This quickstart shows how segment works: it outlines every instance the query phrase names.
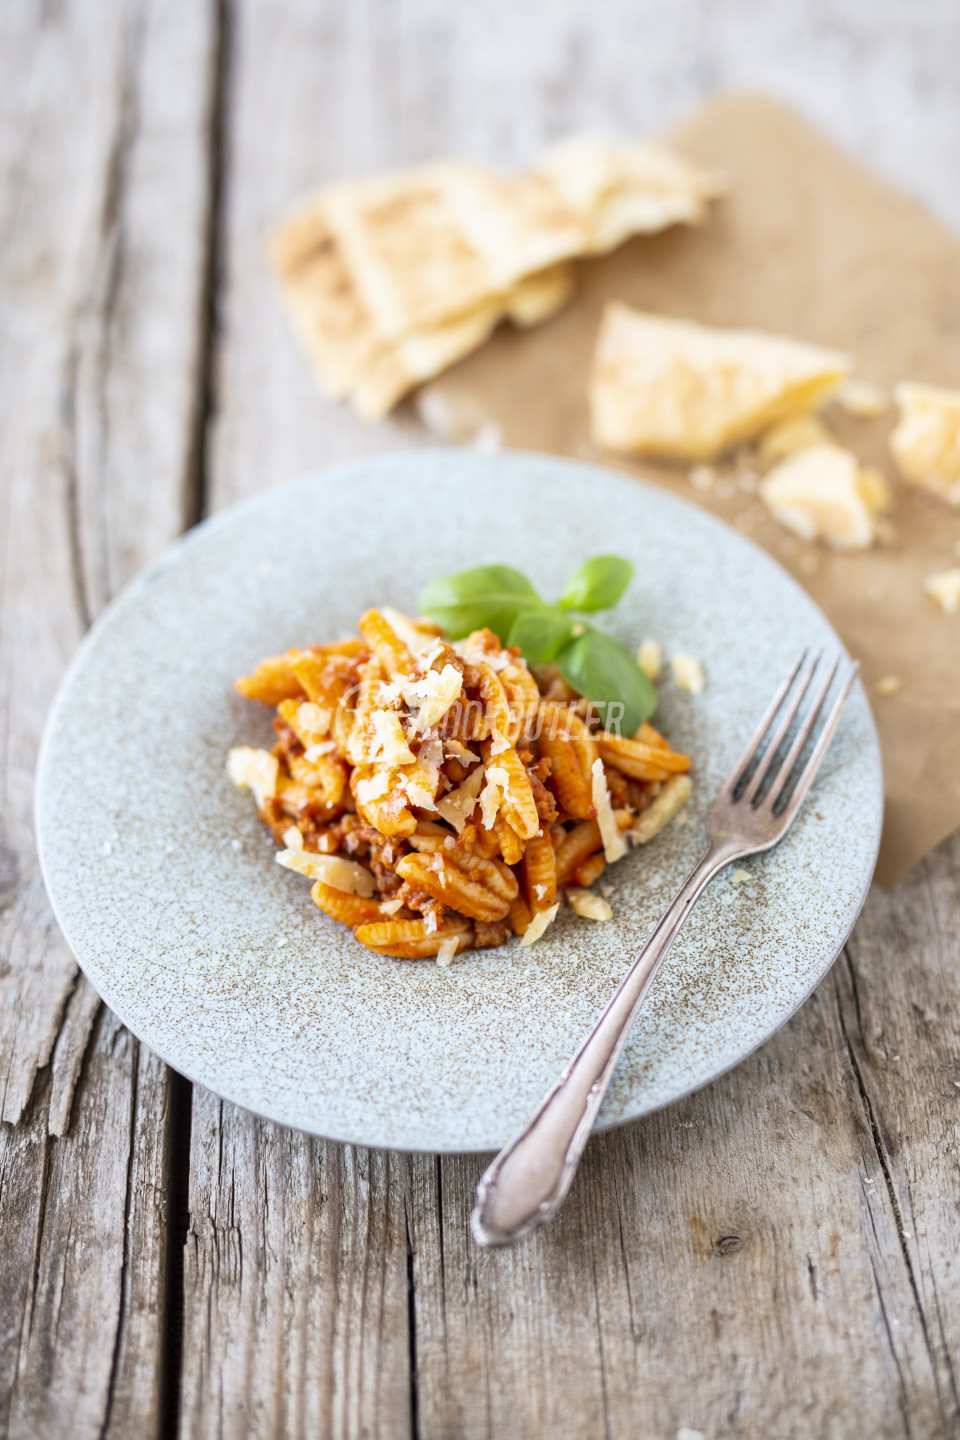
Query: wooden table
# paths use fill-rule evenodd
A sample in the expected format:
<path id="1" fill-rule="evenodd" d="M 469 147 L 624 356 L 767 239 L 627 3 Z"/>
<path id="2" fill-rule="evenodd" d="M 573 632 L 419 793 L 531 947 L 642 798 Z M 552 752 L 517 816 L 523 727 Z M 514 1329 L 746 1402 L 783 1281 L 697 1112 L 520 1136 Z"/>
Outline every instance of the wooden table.
<path id="1" fill-rule="evenodd" d="M 121 584 L 200 516 L 313 465 L 424 442 L 412 417 L 372 427 L 318 398 L 264 276 L 264 226 L 299 191 L 330 175 L 423 158 L 442 150 L 513 162 L 575 127 L 656 128 L 714 85 L 741 80 L 777 87 L 956 221 L 958 11 L 951 0 L 918 6 L 834 0 L 807 22 L 800 3 L 537 5 L 227 0 L 28 0 L 0 7 L 0 469 L 2 806 L 0 846 L 0 1431 L 14 1437 L 288 1436 L 499 1437 L 921 1437 L 959 1434 L 960 838 L 945 843 L 890 894 L 875 892 L 836 967 L 792 1022 L 744 1065 L 682 1104 L 592 1142 L 571 1199 L 555 1225 L 516 1251 L 480 1254 L 469 1239 L 468 1214 L 481 1160 L 373 1153 L 312 1139 L 258 1120 L 175 1076 L 116 1022 L 80 975 L 50 913 L 34 855 L 30 805 L 36 749 L 45 712 L 77 640 Z"/>

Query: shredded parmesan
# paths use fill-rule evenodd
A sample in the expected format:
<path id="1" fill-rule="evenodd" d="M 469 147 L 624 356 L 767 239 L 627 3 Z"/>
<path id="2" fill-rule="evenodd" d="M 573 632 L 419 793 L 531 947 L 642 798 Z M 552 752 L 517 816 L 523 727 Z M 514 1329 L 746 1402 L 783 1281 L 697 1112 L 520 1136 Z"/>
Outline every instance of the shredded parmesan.
<path id="1" fill-rule="evenodd" d="M 355 791 L 356 800 L 361 806 L 369 804 L 370 802 L 383 796 L 389 788 L 389 776 L 382 772 L 366 779 L 362 779 L 356 782 Z"/>
<path id="2" fill-rule="evenodd" d="M 382 901 L 380 906 L 381 914 L 391 916 L 397 913 L 403 906 L 403 899 L 398 896 L 388 901 Z"/>
<path id="3" fill-rule="evenodd" d="M 567 901 L 576 914 L 600 922 L 611 920 L 613 914 L 612 909 L 606 900 L 595 894 L 587 888 L 575 886 L 568 886 L 565 893 Z"/>
<path id="4" fill-rule="evenodd" d="M 456 739 L 446 739 L 444 743 L 444 754 L 446 758 L 454 758 L 467 768 L 479 762 L 480 757 Z"/>
<path id="5" fill-rule="evenodd" d="M 636 653 L 637 662 L 647 675 L 650 680 L 655 682 L 660 676 L 662 665 L 662 645 L 656 640 L 649 639 L 642 642 Z"/>
<path id="6" fill-rule="evenodd" d="M 685 653 L 678 653 L 671 658 L 670 663 L 674 681 L 679 688 L 697 696 L 702 693 L 705 687 L 705 674 L 701 663 L 695 656 Z"/>
<path id="7" fill-rule="evenodd" d="M 403 696 L 410 708 L 416 712 L 415 732 L 422 734 L 439 722 L 462 691 L 462 673 L 452 665 L 448 664 L 439 672 L 430 670 L 420 679 L 404 682 L 402 690 Z"/>
<path id="8" fill-rule="evenodd" d="M 240 787 L 249 787 L 253 792 L 258 808 L 262 808 L 266 800 L 275 797 L 279 773 L 279 759 L 264 750 L 244 746 L 231 749 L 228 755 L 228 773 L 234 784 Z"/>
<path id="9" fill-rule="evenodd" d="M 442 967 L 448 967 L 456 954 L 458 949 L 460 937 L 454 936 L 442 941 L 436 956 L 436 963 Z"/>
<path id="10" fill-rule="evenodd" d="M 689 799 L 692 789 L 692 784 L 688 775 L 680 774 L 671 777 L 649 807 L 640 814 L 628 834 L 635 843 L 644 844 L 653 839 L 680 811 Z"/>
<path id="11" fill-rule="evenodd" d="M 291 826 L 283 833 L 283 838 L 284 844 L 288 850 L 295 851 L 303 851 L 303 837 L 301 831 L 295 826 Z"/>
<path id="12" fill-rule="evenodd" d="M 497 766 L 488 766 L 485 772 L 486 783 L 479 799 L 482 815 L 482 821 L 484 829 L 491 829 L 495 823 L 503 794 L 509 789 L 509 774 L 504 768 Z"/>
<path id="13" fill-rule="evenodd" d="M 395 711 L 382 710 L 374 710 L 370 716 L 374 731 L 374 740 L 371 753 L 371 759 L 380 763 L 388 769 L 394 769 L 407 764 L 415 763 L 416 757 L 410 749 L 403 731 L 399 714 Z"/>
<path id="14" fill-rule="evenodd" d="M 514 659 L 504 648 L 497 651 L 488 651 L 484 649 L 475 642 L 471 643 L 472 636 L 454 643 L 452 648 L 459 657 L 474 665 L 487 664 L 495 671 L 503 671 L 516 663 Z"/>
<path id="15" fill-rule="evenodd" d="M 495 756 L 511 748 L 510 741 L 493 725 L 491 732 L 492 737 L 490 749 L 490 755 Z"/>
<path id="16" fill-rule="evenodd" d="M 559 908 L 559 902 L 548 909 L 537 913 L 525 930 L 520 939 L 520 944 L 525 947 L 534 944 L 542 935 L 555 918 Z"/>
<path id="17" fill-rule="evenodd" d="M 929 575 L 923 582 L 924 590 L 941 608 L 947 614 L 957 613 L 960 608 L 960 567 Z"/>
<path id="18" fill-rule="evenodd" d="M 313 737 L 320 737 L 326 735 L 329 731 L 332 720 L 332 711 L 313 702 L 302 702 L 296 712 L 295 721 L 296 733 L 303 742 L 304 736 Z"/>
<path id="19" fill-rule="evenodd" d="M 627 853 L 628 845 L 619 831 L 613 811 L 602 760 L 598 758 L 592 765 L 592 801 L 597 813 L 597 819 L 602 838 L 605 858 L 609 864 L 621 858 Z"/>
<path id="20" fill-rule="evenodd" d="M 276 859 L 279 864 L 311 879 L 319 880 L 333 888 L 344 892 L 369 897 L 374 894 L 375 882 L 373 874 L 357 862 L 338 856 L 325 855 L 301 850 L 287 849 L 277 853 Z"/>
<path id="21" fill-rule="evenodd" d="M 336 742 L 332 740 L 325 740 L 311 746 L 305 750 L 304 759 L 309 763 L 314 763 L 324 755 L 328 754 L 336 749 Z"/>
<path id="22" fill-rule="evenodd" d="M 473 770 L 458 788 L 439 800 L 436 807 L 442 817 L 460 834 L 463 830 L 475 807 L 484 779 L 484 771 L 482 766 Z"/>

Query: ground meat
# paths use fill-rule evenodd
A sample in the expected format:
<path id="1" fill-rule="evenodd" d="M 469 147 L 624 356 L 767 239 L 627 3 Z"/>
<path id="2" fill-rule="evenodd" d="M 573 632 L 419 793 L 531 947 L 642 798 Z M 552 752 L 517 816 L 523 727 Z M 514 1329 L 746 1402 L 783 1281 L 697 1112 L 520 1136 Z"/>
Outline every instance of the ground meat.
<path id="1" fill-rule="evenodd" d="M 534 801 L 540 821 L 545 828 L 550 827 L 556 820 L 559 814 L 557 804 L 552 792 L 547 789 L 538 772 L 545 763 L 549 772 L 549 762 L 541 761 L 535 766 L 526 766 L 527 773 L 530 780 Z"/>
<path id="2" fill-rule="evenodd" d="M 510 922 L 506 919 L 490 923 L 474 921 L 474 947 L 479 948 L 494 947 L 503 944 L 513 933 Z"/>

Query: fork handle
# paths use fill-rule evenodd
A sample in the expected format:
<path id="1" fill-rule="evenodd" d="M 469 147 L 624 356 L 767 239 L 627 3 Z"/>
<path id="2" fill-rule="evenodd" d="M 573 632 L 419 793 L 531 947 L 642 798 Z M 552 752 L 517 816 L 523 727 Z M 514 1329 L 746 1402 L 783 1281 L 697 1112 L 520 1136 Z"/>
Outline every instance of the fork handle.
<path id="1" fill-rule="evenodd" d="M 503 1149 L 480 1178 L 471 1224 L 475 1240 L 482 1246 L 505 1245 L 526 1237 L 553 1215 L 568 1192 L 614 1070 L 636 1015 L 648 994 L 662 960 L 705 886 L 723 868 L 744 851 L 720 837 L 713 839 L 680 888 L 592 1030 L 549 1091 L 523 1132 Z"/>

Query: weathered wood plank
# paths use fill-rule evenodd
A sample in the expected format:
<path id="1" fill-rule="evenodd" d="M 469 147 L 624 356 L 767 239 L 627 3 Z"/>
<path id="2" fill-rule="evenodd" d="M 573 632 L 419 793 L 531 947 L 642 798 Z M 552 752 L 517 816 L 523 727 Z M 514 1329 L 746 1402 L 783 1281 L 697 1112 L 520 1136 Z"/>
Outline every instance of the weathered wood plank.
<path id="1" fill-rule="evenodd" d="M 181 1432 L 186 1437 L 336 1436 L 405 1437 L 410 1434 L 407 1243 L 404 1204 L 406 1162 L 402 1158 L 329 1144 L 259 1120 L 197 1087 L 195 1094 L 190 1202 L 191 1228 L 187 1238 Z"/>
<path id="2" fill-rule="evenodd" d="M 187 1435 L 419 1434 L 423 1436 L 671 1436 L 686 1426 L 707 1436 L 936 1435 L 951 1433 L 947 1362 L 927 1341 L 927 1301 L 905 1262 L 895 1191 L 886 1181 L 852 1043 L 841 971 L 780 1036 L 740 1070 L 670 1112 L 594 1142 L 566 1212 L 551 1229 L 515 1253 L 478 1254 L 467 1235 L 479 1159 L 381 1158 L 287 1134 L 198 1092 L 193 1140 L 182 1415 Z M 743 79 L 743 46 L 754 57 L 778 53 L 785 21 L 740 5 L 702 15 L 682 6 L 661 24 L 624 4 L 606 26 L 585 31 L 581 8 L 566 0 L 549 12 L 484 7 L 288 4 L 281 14 L 255 0 L 239 0 L 231 11 L 229 115 L 208 502 L 213 509 L 308 468 L 418 440 L 407 416 L 374 428 L 320 399 L 284 324 L 261 259 L 266 228 L 288 201 L 323 179 L 454 151 L 510 164 L 570 130 L 612 121 L 623 130 L 650 130 L 701 96 L 707 77 Z M 843 4 L 807 52 L 810 71 L 846 79 L 860 21 Z M 876 137 L 846 111 L 844 139 L 861 150 Z M 872 965 L 863 982 L 884 1008 L 883 978 Z M 901 159 L 892 140 L 880 157 L 894 174 Z M 402 1237 L 409 1236 L 409 1297 L 403 1285 Z M 670 66 L 680 43 L 691 60 L 680 76 Z M 930 1285 L 944 1274 L 939 1256 L 930 1266 Z M 940 176 L 911 170 L 917 185 Z M 923 48 L 912 30 L 903 44 Z"/>
<path id="3" fill-rule="evenodd" d="M 0 1431 L 18 1436 L 156 1435 L 163 1420 L 168 1219 L 173 1130 L 170 1075 L 98 1003 L 53 922 L 36 865 L 30 795 L 41 725 L 64 667 L 86 626 L 117 588 L 181 529 L 192 513 L 198 427 L 195 407 L 205 342 L 204 273 L 208 234 L 209 130 L 217 26 L 214 3 L 88 0 L 71 6 L 3 6 L 0 22 L 0 287 L 5 299 L 0 354 L 0 951 L 0 1279 Z"/>

